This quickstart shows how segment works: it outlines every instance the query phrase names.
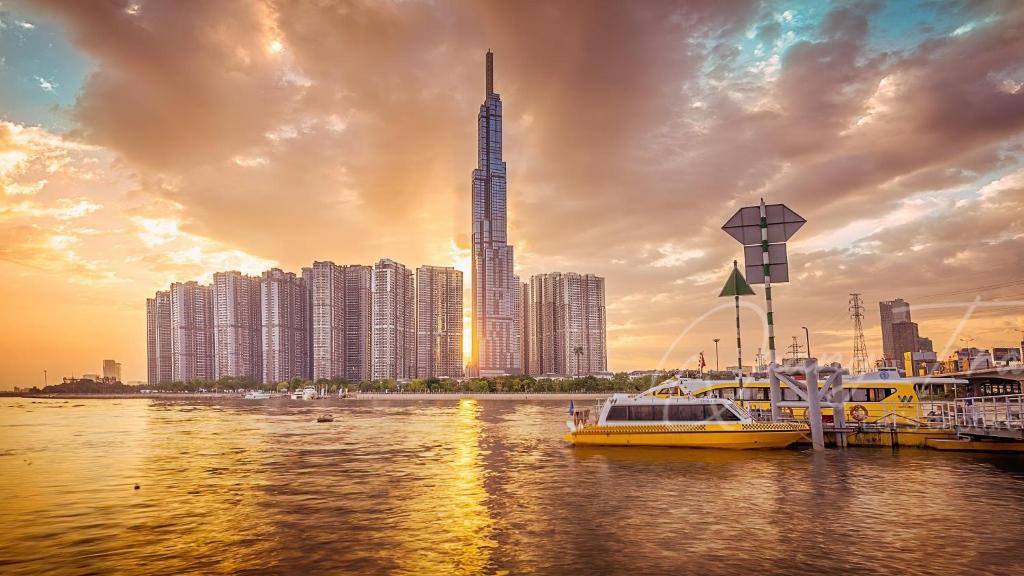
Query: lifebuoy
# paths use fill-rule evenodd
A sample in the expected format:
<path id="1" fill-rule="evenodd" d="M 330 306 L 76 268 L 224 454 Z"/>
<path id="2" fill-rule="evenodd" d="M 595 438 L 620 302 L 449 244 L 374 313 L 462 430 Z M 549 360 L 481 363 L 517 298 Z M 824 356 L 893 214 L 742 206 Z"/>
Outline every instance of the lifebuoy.
<path id="1" fill-rule="evenodd" d="M 849 414 L 851 418 L 857 422 L 862 422 L 867 419 L 869 414 L 867 408 L 862 405 L 858 404 L 853 406 L 849 409 Z"/>

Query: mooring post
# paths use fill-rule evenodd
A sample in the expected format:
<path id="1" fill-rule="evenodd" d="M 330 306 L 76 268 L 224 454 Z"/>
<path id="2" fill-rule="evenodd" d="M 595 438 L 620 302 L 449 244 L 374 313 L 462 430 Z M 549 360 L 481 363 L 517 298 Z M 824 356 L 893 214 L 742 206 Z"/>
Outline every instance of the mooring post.
<path id="1" fill-rule="evenodd" d="M 818 369 L 817 362 L 812 359 L 807 359 L 804 363 L 805 382 L 807 387 L 807 396 L 808 406 L 807 415 L 811 432 L 812 445 L 814 450 L 824 450 L 825 448 L 818 384 Z"/>

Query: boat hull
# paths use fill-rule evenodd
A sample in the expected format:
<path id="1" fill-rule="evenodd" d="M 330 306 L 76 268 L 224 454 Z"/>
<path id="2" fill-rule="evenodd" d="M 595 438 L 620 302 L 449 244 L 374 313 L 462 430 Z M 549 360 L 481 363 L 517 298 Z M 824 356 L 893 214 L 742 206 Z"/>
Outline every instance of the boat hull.
<path id="1" fill-rule="evenodd" d="M 797 441 L 807 433 L 807 427 L 793 424 L 735 424 L 717 426 L 589 426 L 565 436 L 565 440 L 576 445 L 674 447 L 725 449 L 776 449 L 785 448 Z"/>

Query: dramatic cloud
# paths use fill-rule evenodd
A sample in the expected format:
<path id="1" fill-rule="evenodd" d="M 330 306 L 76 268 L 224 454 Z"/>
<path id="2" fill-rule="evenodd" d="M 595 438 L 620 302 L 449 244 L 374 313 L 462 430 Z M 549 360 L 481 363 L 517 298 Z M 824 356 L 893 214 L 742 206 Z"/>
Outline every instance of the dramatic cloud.
<path id="1" fill-rule="evenodd" d="M 861 292 L 869 305 L 869 348 L 879 349 L 873 302 L 898 297 L 925 304 L 1014 297 L 1021 268 L 1024 102 L 1024 6 L 1017 2 L 921 2 L 911 12 L 883 2 L 538 2 L 218 1 L 41 1 L 23 4 L 5 22 L 55 23 L 92 65 L 73 105 L 53 111 L 72 128 L 64 134 L 11 120 L 0 124 L 0 228 L 7 276 L 33 270 L 38 283 L 66 273 L 71 281 L 102 284 L 126 300 L 125 330 L 142 330 L 142 297 L 174 278 L 200 278 L 222 267 L 257 270 L 276 262 L 294 271 L 315 259 L 368 263 L 387 256 L 408 264 L 454 264 L 467 268 L 470 174 L 476 159 L 476 113 L 484 93 L 483 52 L 496 53 L 496 87 L 504 102 L 504 153 L 509 169 L 510 232 L 520 276 L 559 269 L 594 272 L 608 277 L 610 360 L 612 369 L 654 367 L 686 327 L 716 305 L 721 282 L 741 250 L 719 227 L 738 208 L 764 199 L 788 204 L 810 221 L 789 246 L 793 281 L 776 291 L 780 342 L 808 325 L 817 355 L 849 354 L 848 293 Z M 727 305 L 684 335 L 665 361 L 676 366 L 733 330 Z M 1021 310 L 982 308 L 967 329 L 986 346 L 1011 343 Z M 923 308 L 914 315 L 937 343 L 952 334 L 963 308 Z M 43 68 L 28 78 L 37 92 L 76 85 Z M 765 345 L 754 312 L 749 313 L 751 350 Z M 133 377 L 144 373 L 137 345 L 126 364 Z M 734 362 L 723 348 L 721 365 Z"/>

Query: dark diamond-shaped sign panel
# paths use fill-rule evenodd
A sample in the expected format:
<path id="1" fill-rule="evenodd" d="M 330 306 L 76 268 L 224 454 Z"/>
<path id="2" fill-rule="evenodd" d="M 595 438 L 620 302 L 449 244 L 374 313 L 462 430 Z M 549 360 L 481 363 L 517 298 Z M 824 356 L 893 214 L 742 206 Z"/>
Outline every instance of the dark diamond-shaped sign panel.
<path id="1" fill-rule="evenodd" d="M 801 217 L 783 204 L 772 204 L 766 206 L 767 239 L 769 243 L 786 242 L 806 221 Z M 758 205 L 739 209 L 726 223 L 723 227 L 724 231 L 746 246 L 761 243 L 760 216 L 760 209 Z"/>
<path id="2" fill-rule="evenodd" d="M 765 278 L 763 264 L 763 249 L 759 246 L 744 246 L 745 264 L 745 275 L 749 284 L 765 284 Z M 785 243 L 769 245 L 770 271 L 772 284 L 788 282 L 788 263 Z"/>

